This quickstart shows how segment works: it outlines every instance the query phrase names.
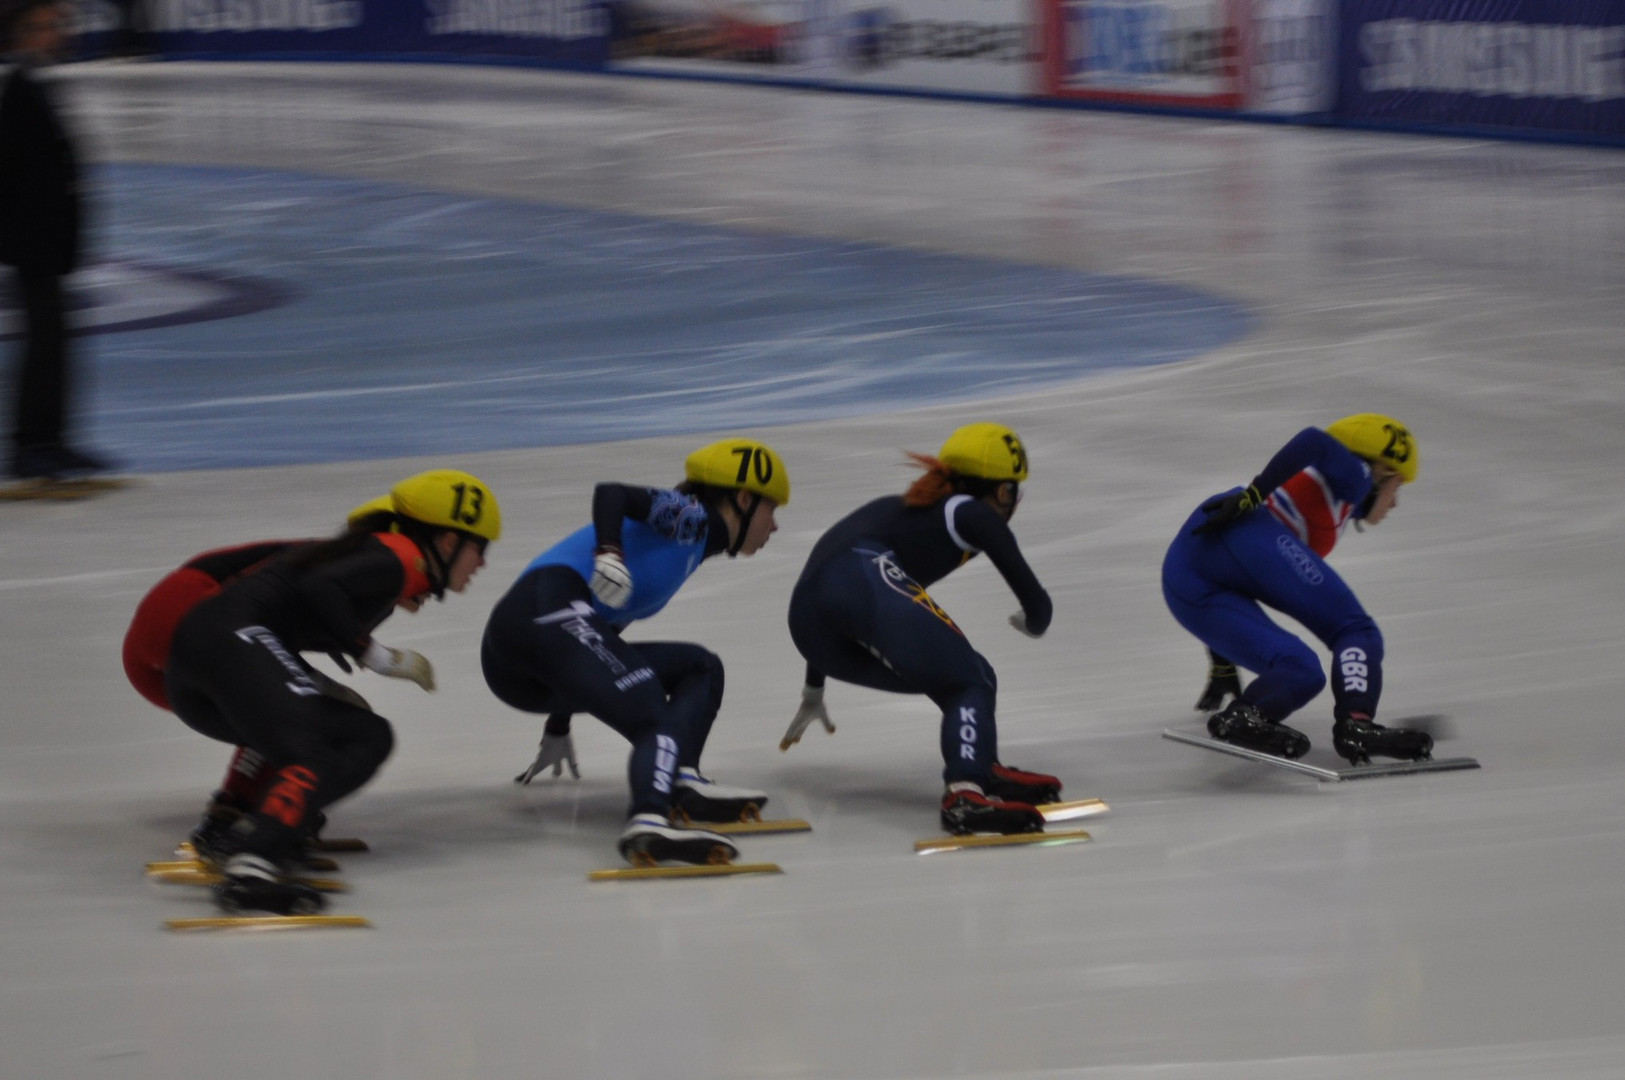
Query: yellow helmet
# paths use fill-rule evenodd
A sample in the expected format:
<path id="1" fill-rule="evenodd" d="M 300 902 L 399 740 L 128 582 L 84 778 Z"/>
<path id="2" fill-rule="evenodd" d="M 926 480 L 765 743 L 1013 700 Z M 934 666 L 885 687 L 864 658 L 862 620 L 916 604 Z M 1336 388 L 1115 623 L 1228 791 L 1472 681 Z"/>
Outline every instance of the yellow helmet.
<path id="1" fill-rule="evenodd" d="M 395 513 L 394 501 L 392 495 L 383 495 L 368 501 L 353 508 L 346 517 L 346 525 L 353 527 L 366 519 L 380 513 Z"/>
<path id="2" fill-rule="evenodd" d="M 790 498 L 790 484 L 787 471 L 779 455 L 765 444 L 746 438 L 734 438 L 718 441 L 694 451 L 685 459 L 685 476 L 690 481 L 720 488 L 743 489 L 770 499 L 779 506 L 788 505 Z"/>
<path id="3" fill-rule="evenodd" d="M 1419 470 L 1419 451 L 1413 436 L 1405 425 L 1390 417 L 1380 414 L 1366 413 L 1345 417 L 1328 426 L 1326 431 L 1356 455 L 1374 463 L 1380 462 L 1393 467 L 1405 483 L 1415 481 Z"/>
<path id="4" fill-rule="evenodd" d="M 401 481 L 392 488 L 389 497 L 392 508 L 399 515 L 427 525 L 458 530 L 490 542 L 499 539 L 501 531 L 501 514 L 497 500 L 486 485 L 471 474 L 457 470 L 442 469 L 422 473 Z"/>
<path id="5" fill-rule="evenodd" d="M 1025 482 L 1029 473 L 1027 453 L 1020 439 L 1012 429 L 1004 425 L 990 422 L 979 422 L 961 427 L 952 433 L 937 456 L 952 474 L 996 481 Z"/>

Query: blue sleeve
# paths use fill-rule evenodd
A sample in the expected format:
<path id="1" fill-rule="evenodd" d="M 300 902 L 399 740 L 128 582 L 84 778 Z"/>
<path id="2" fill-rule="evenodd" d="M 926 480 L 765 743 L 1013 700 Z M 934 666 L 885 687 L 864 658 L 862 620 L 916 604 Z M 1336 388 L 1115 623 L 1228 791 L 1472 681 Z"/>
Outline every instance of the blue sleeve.
<path id="1" fill-rule="evenodd" d="M 1302 430 L 1278 451 L 1252 483 L 1266 496 L 1305 468 L 1314 467 L 1326 480 L 1338 498 L 1358 505 L 1370 491 L 1371 483 L 1369 466 L 1340 442 L 1321 429 L 1309 427 Z"/>

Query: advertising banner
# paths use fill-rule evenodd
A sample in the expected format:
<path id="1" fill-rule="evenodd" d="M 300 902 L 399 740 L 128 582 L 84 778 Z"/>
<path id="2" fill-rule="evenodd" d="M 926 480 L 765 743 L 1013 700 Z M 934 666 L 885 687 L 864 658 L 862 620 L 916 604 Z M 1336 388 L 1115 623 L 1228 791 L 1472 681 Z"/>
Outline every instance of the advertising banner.
<path id="1" fill-rule="evenodd" d="M 1335 101 L 1337 23 L 1336 0 L 1253 0 L 1243 53 L 1248 60 L 1244 108 L 1251 113 L 1290 116 L 1328 113 Z"/>
<path id="2" fill-rule="evenodd" d="M 833 34 L 826 54 L 832 59 L 828 79 L 841 85 L 872 85 L 1013 97 L 1031 95 L 1039 90 L 1041 43 L 1034 0 L 877 0 L 871 3 L 850 2 L 826 28 Z"/>
<path id="3" fill-rule="evenodd" d="M 1035 0 L 611 0 L 614 66 L 632 69 L 714 74 L 737 78 L 767 78 L 848 86 L 883 86 L 901 89 L 1016 97 L 1037 91 L 1040 52 Z"/>
<path id="4" fill-rule="evenodd" d="M 1345 0 L 1341 30 L 1338 115 L 1348 119 L 1440 128 L 1487 127 L 1625 139 L 1625 0 Z"/>
<path id="5" fill-rule="evenodd" d="M 1046 33 L 1044 90 L 1055 97 L 1120 103 L 1234 110 L 1244 106 L 1248 0 L 1044 0 Z"/>
<path id="6" fill-rule="evenodd" d="M 826 68 L 819 49 L 823 26 L 830 18 L 828 0 L 607 0 L 612 66 L 621 69 L 719 75 L 727 77 L 802 80 L 816 77 Z"/>
<path id="7" fill-rule="evenodd" d="M 166 54 L 252 55 L 287 54 L 481 55 L 523 57 L 564 65 L 600 66 L 608 52 L 608 18 L 600 0 L 147 0 L 147 27 L 159 49 Z"/>

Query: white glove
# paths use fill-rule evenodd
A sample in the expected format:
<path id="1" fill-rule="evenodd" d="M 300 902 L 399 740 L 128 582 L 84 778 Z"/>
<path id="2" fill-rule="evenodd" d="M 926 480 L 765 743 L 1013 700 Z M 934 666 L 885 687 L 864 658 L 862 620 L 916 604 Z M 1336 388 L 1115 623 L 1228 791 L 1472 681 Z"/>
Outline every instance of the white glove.
<path id="1" fill-rule="evenodd" d="M 1026 616 L 1024 611 L 1019 611 L 1009 617 L 1009 621 L 1010 625 L 1023 634 L 1031 638 L 1040 638 L 1042 635 L 1031 630 L 1028 626 Z"/>
<path id="2" fill-rule="evenodd" d="M 553 777 L 561 777 L 566 763 L 573 778 L 579 779 L 580 775 L 573 747 L 571 736 L 567 734 L 559 736 L 544 734 L 536 759 L 523 773 L 515 777 L 515 782 L 528 785 L 532 779 L 543 772 L 550 764 L 553 768 Z"/>
<path id="3" fill-rule="evenodd" d="M 429 661 L 420 653 L 407 649 L 393 649 L 372 640 L 359 658 L 362 666 L 376 673 L 389 677 L 410 680 L 427 691 L 433 691 L 435 687 L 433 670 Z"/>
<path id="4" fill-rule="evenodd" d="M 594 557 L 594 566 L 590 589 L 601 602 L 612 608 L 623 608 L 629 600 L 633 586 L 632 577 L 618 549 L 606 547 L 598 551 Z"/>
<path id="5" fill-rule="evenodd" d="M 821 723 L 828 733 L 833 734 L 836 730 L 823 703 L 824 687 L 805 685 L 802 690 L 801 704 L 779 745 L 780 751 L 786 751 L 799 741 L 804 731 L 815 720 Z"/>

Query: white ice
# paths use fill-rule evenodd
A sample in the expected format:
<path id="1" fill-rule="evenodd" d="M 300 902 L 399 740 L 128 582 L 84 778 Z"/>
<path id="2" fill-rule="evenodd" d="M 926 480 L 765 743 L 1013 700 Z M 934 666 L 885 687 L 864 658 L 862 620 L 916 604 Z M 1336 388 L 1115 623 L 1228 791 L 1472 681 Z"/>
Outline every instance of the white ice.
<path id="1" fill-rule="evenodd" d="M 541 728 L 488 695 L 476 659 L 485 612 L 534 552 L 583 518 L 592 481 L 670 482 L 694 436 L 469 457 L 502 498 L 508 529 L 470 595 L 385 624 L 380 638 L 430 654 L 443 684 L 434 697 L 368 676 L 361 687 L 396 725 L 399 749 L 375 782 L 335 811 L 333 831 L 366 837 L 374 852 L 344 857 L 342 910 L 370 916 L 373 930 L 191 938 L 163 932 L 163 918 L 210 911 L 204 892 L 144 884 L 140 868 L 184 836 L 227 755 L 135 696 L 119 669 L 119 642 L 136 599 L 163 571 L 211 544 L 328 530 L 346 508 L 428 460 L 150 475 L 134 490 L 86 503 L 0 505 L 0 671 L 0 1075 L 26 1080 L 245 1078 L 937 1078 L 1193 1080 L 1616 1078 L 1625 1074 L 1625 742 L 1616 711 L 1625 701 L 1625 373 L 1625 155 L 1597 150 L 463 68 L 171 65 L 89 67 L 70 72 L 76 111 L 97 160 L 267 165 L 763 230 L 879 242 L 1146 277 L 1214 291 L 1262 313 L 1254 334 L 1202 360 L 975 404 L 759 430 L 788 460 L 796 486 L 776 539 L 756 558 L 708 565 L 646 633 L 707 643 L 728 663 L 728 695 L 705 764 L 722 781 L 768 788 L 775 811 L 811 820 L 812 834 L 744 841 L 747 858 L 780 862 L 779 878 L 589 885 L 587 870 L 611 865 L 625 801 L 624 743 L 594 720 L 577 723 L 583 778 L 515 786 Z M 1206 661 L 1163 610 L 1156 570 L 1170 534 L 1201 496 L 1247 478 L 1299 427 L 1370 409 L 1403 417 L 1420 440 L 1422 476 L 1383 526 L 1345 539 L 1333 558 L 1383 626 L 1389 648 L 1384 715 L 1448 713 L 1456 731 L 1439 752 L 1479 757 L 1482 771 L 1327 785 L 1160 740 L 1163 727 L 1190 724 Z M 863 498 L 904 486 L 903 449 L 932 451 L 954 425 L 983 417 L 1010 422 L 1029 443 L 1034 475 L 1014 528 L 1058 606 L 1053 631 L 1032 642 L 1005 625 L 1014 602 L 991 566 L 974 564 L 932 590 L 999 670 L 1002 757 L 1063 776 L 1069 796 L 1107 799 L 1089 845 L 915 857 L 911 841 L 935 834 L 940 761 L 930 705 L 832 684 L 833 737 L 815 729 L 788 754 L 775 748 L 796 703 L 802 669 L 783 624 L 790 585 L 820 530 Z M 1301 715 L 1317 761 L 1331 763 L 1327 696 Z"/>

